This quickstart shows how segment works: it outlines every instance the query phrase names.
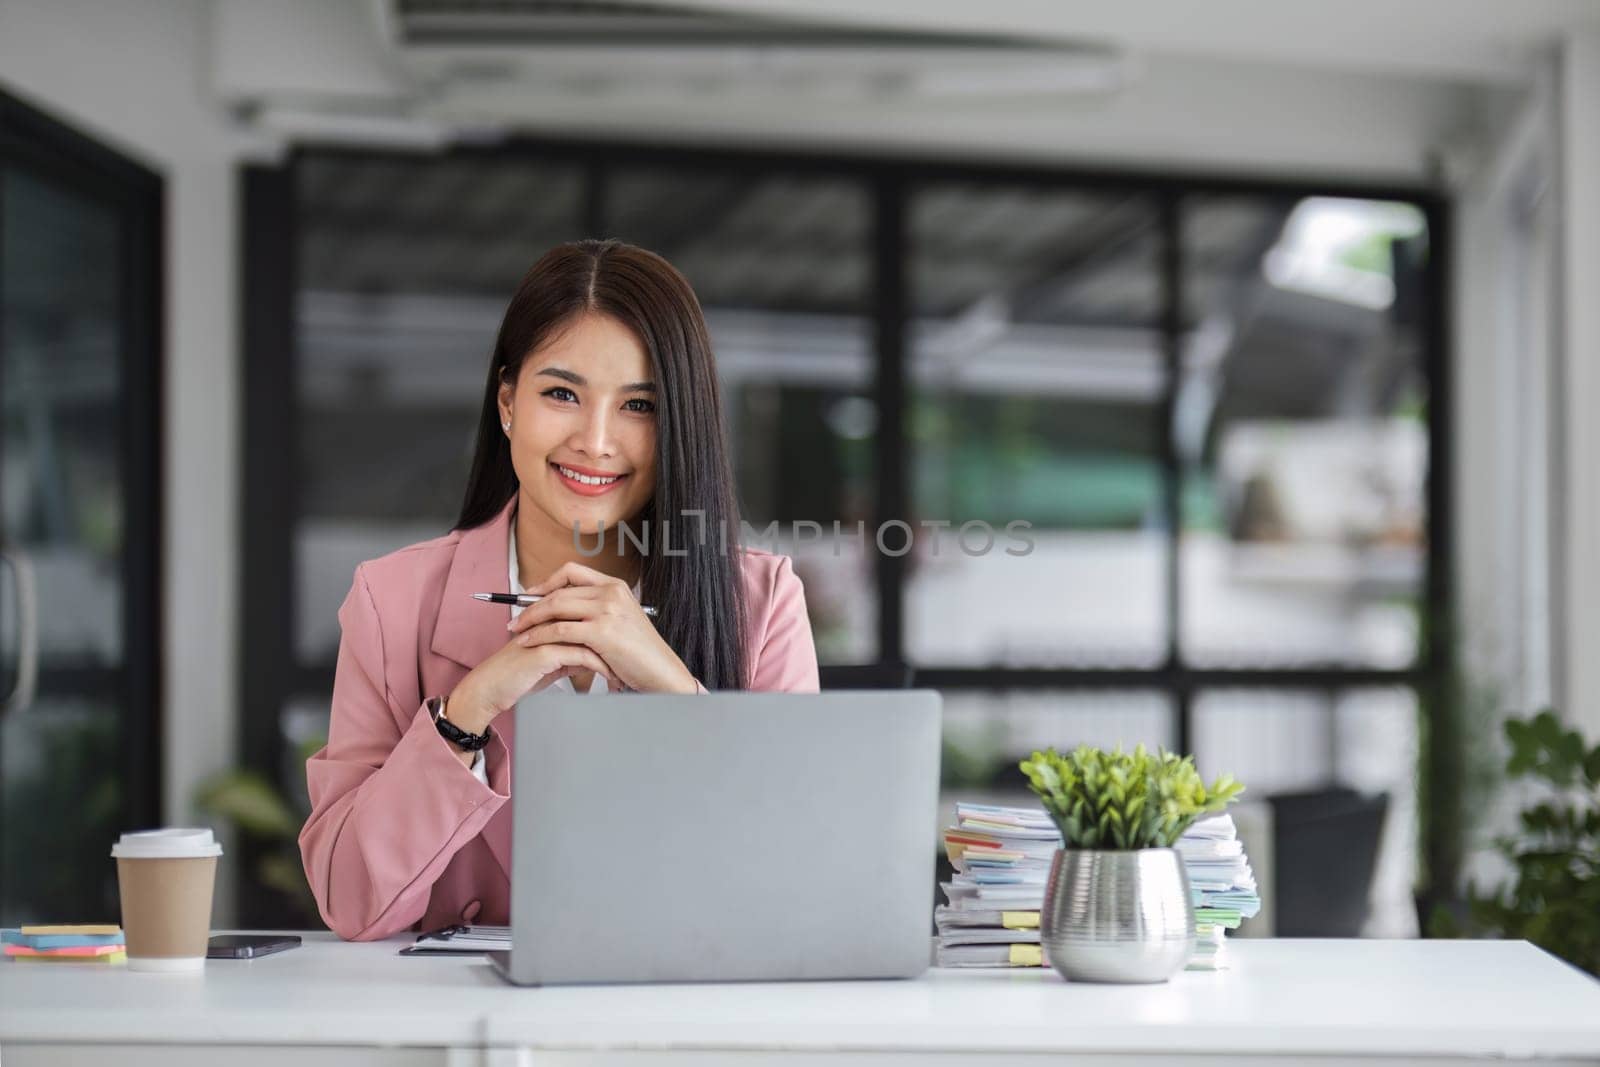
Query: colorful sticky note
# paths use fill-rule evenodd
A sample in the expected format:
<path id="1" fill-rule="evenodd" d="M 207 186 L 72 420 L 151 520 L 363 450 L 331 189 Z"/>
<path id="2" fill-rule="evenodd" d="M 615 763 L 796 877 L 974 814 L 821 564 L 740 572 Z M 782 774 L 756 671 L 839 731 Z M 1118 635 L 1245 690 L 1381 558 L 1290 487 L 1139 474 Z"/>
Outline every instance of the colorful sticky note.
<path id="1" fill-rule="evenodd" d="M 1035 967 L 1043 965 L 1042 950 L 1041 945 L 1031 944 L 1012 944 L 1009 951 L 1009 963 L 1014 966 L 1030 966 Z"/>
<path id="2" fill-rule="evenodd" d="M 66 955 L 52 952 L 47 952 L 34 955 L 20 955 L 12 957 L 18 964 L 53 963 L 75 963 L 87 965 L 124 963 L 127 957 L 125 949 L 117 945 L 113 952 L 98 956 L 87 957 Z"/>
<path id="3" fill-rule="evenodd" d="M 107 956 L 126 951 L 122 944 L 103 945 L 75 946 L 42 949 L 18 944 L 6 944 L 3 950 L 5 955 L 15 957 L 39 957 L 48 956 L 85 958 Z"/>
<path id="4" fill-rule="evenodd" d="M 99 945 L 120 945 L 124 943 L 124 936 L 120 931 L 112 934 L 63 935 L 40 935 L 24 934 L 17 930 L 2 930 L 0 934 L 0 944 L 21 945 L 36 949 L 50 949 Z"/>

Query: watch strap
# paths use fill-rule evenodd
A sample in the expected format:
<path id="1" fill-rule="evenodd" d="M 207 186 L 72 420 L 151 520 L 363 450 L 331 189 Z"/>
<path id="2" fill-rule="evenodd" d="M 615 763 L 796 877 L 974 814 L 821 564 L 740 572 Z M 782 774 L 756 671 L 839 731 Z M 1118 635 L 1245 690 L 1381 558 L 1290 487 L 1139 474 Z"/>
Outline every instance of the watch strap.
<path id="1" fill-rule="evenodd" d="M 428 699 L 425 704 L 438 733 L 453 745 L 464 751 L 475 752 L 484 748 L 492 738 L 492 729 L 486 726 L 482 734 L 471 733 L 450 722 L 445 715 L 445 698 L 436 696 Z"/>

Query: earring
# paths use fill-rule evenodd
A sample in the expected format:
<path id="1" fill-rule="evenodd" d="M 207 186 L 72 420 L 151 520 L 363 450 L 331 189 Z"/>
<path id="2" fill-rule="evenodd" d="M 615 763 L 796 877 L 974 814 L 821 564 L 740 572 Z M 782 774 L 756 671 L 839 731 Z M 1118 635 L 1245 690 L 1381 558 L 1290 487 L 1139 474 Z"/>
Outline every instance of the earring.
<path id="1" fill-rule="evenodd" d="M 509 432 L 511 424 L 509 420 L 502 421 L 502 426 L 504 431 Z"/>

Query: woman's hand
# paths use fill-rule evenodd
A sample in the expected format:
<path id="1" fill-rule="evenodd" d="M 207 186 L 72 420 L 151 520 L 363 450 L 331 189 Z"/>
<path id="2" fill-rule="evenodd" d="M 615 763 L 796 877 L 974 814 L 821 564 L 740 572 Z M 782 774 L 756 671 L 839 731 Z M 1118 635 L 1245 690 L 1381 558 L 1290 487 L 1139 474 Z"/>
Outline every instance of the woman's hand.
<path id="1" fill-rule="evenodd" d="M 628 583 L 572 561 L 526 592 L 544 596 L 541 601 L 525 609 L 510 625 L 518 645 L 532 649 L 557 645 L 585 646 L 603 659 L 626 688 L 647 692 L 697 693 L 697 680 L 657 631 L 634 598 Z"/>
<path id="2" fill-rule="evenodd" d="M 612 688 L 620 687 L 621 682 L 602 657 L 590 648 L 571 643 L 550 642 L 528 647 L 513 639 L 470 671 L 446 698 L 445 717 L 460 728 L 472 733 L 481 733 L 500 714 L 515 705 L 524 695 L 544 689 L 564 677 L 587 671 L 600 673 Z"/>

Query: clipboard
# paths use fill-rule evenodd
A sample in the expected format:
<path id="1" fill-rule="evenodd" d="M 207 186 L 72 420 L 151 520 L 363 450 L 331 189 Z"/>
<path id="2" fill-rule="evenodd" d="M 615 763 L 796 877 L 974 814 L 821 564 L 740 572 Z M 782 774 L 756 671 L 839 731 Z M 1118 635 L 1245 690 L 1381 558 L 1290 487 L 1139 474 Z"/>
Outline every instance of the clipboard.
<path id="1" fill-rule="evenodd" d="M 399 955 L 413 956 L 438 955 L 479 955 L 511 949 L 511 931 L 509 926 L 479 926 L 456 924 L 418 935 L 414 943 L 399 950 Z"/>

